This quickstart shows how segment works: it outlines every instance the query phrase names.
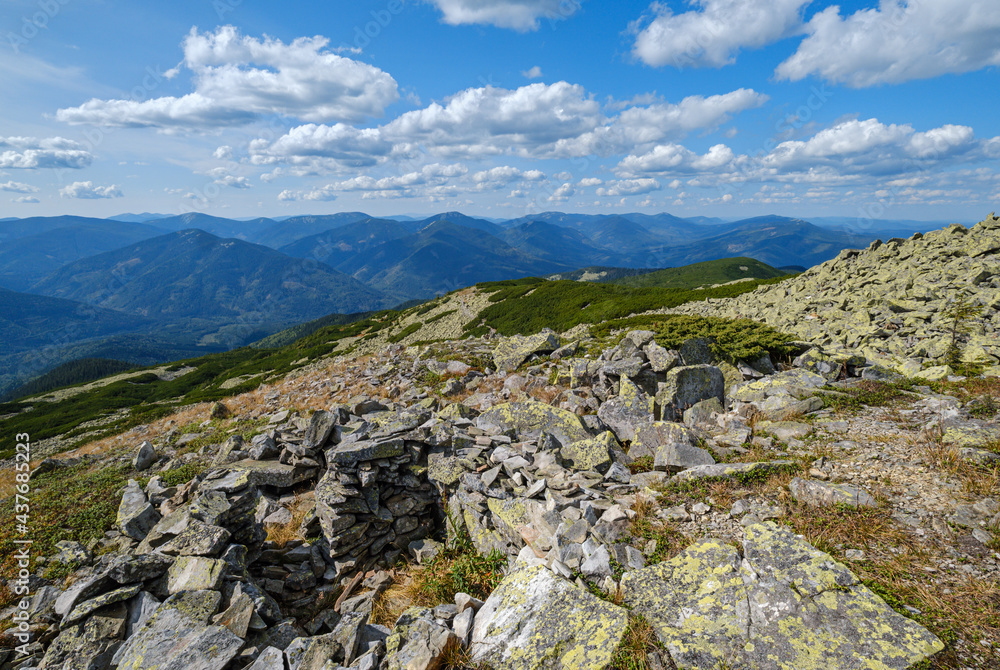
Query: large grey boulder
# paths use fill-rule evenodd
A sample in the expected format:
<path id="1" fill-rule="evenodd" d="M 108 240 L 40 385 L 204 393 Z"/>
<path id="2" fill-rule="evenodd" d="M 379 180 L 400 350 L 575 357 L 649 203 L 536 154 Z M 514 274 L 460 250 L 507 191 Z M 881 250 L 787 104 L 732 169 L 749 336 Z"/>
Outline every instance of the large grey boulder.
<path id="1" fill-rule="evenodd" d="M 199 592 L 174 595 L 167 599 L 121 648 L 116 656 L 117 670 L 223 670 L 243 647 L 244 641 L 223 626 L 208 625 L 208 621 L 219 601 L 218 592 Z M 215 597 L 210 597 L 207 593 L 214 593 Z"/>
<path id="2" fill-rule="evenodd" d="M 702 539 L 671 560 L 623 575 L 621 587 L 625 602 L 650 622 L 678 668 L 708 670 L 725 665 L 758 669 L 815 668 L 838 670 L 865 667 L 905 670 L 944 648 L 943 643 L 925 628 L 897 613 L 863 584 L 847 569 L 785 528 L 769 523 L 754 523 L 745 528 L 742 557 L 736 547 L 715 539 Z"/>
<path id="3" fill-rule="evenodd" d="M 500 404 L 482 413 L 476 420 L 476 425 L 484 429 L 495 428 L 501 430 L 515 430 L 520 440 L 531 440 L 537 438 L 542 431 L 549 434 L 563 446 L 576 441 L 589 439 L 591 434 L 582 422 L 580 418 L 571 412 L 532 400 Z"/>
<path id="4" fill-rule="evenodd" d="M 476 615 L 470 650 L 473 660 L 499 668 L 508 668 L 597 670 L 608 666 L 628 624 L 628 614 L 624 609 L 599 599 L 577 585 L 556 576 L 544 566 L 518 568 L 508 575 L 493 592 Z"/>
<path id="5" fill-rule="evenodd" d="M 609 427 L 613 430 L 620 440 L 625 441 L 633 440 L 637 429 L 642 425 L 653 421 L 653 401 L 643 391 L 626 376 L 620 378 L 619 394 L 603 402 L 598 410 L 598 417 Z"/>
<path id="6" fill-rule="evenodd" d="M 715 460 L 707 450 L 697 446 L 697 440 L 689 429 L 678 423 L 658 421 L 643 425 L 637 430 L 636 437 L 631 446 L 629 455 L 634 458 L 649 456 L 654 457 L 654 468 L 661 471 L 676 472 L 697 466 L 714 464 Z"/>
<path id="7" fill-rule="evenodd" d="M 516 335 L 509 337 L 501 338 L 493 352 L 494 362 L 498 369 L 512 371 L 516 369 L 533 354 L 544 353 L 551 353 L 560 347 L 559 338 L 552 331 L 544 331 L 535 335 L 525 336 Z"/>
<path id="8" fill-rule="evenodd" d="M 694 365 L 674 368 L 667 372 L 665 381 L 659 385 L 655 403 L 659 408 L 661 419 L 667 421 L 681 421 L 685 410 L 704 400 L 715 398 L 724 405 L 725 378 L 721 368 L 709 365 Z"/>
<path id="9" fill-rule="evenodd" d="M 116 525 L 120 531 L 135 540 L 141 541 L 160 519 L 160 515 L 147 498 L 139 483 L 129 479 L 117 513 Z"/>

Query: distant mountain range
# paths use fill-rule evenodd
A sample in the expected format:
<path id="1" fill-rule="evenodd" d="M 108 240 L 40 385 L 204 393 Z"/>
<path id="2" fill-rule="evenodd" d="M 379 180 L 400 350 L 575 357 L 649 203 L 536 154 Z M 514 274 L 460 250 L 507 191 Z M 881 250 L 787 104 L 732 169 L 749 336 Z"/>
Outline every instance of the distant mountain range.
<path id="1" fill-rule="evenodd" d="M 843 248 L 867 246 L 873 239 L 907 235 L 939 226 L 932 222 L 824 218 L 808 221 L 770 215 L 732 222 L 706 217 L 682 218 L 667 213 L 607 215 L 545 212 L 510 220 L 484 219 L 450 211 L 424 218 L 407 216 L 373 217 L 361 211 L 334 214 L 236 220 L 194 212 L 177 216 L 151 213 L 124 214 L 106 219 L 68 216 L 0 220 L 0 331 L 5 346 L 0 352 L 0 393 L 13 382 L 41 373 L 45 360 L 53 366 L 76 357 L 103 357 L 144 364 L 245 345 L 286 327 L 333 313 L 364 312 L 432 296 L 480 282 L 534 275 L 588 278 L 577 270 L 598 266 L 605 277 L 635 275 L 635 268 L 670 268 L 735 256 L 748 257 L 775 267 L 811 266 L 835 256 Z M 25 367 L 26 351 L 46 346 L 47 356 Z"/>

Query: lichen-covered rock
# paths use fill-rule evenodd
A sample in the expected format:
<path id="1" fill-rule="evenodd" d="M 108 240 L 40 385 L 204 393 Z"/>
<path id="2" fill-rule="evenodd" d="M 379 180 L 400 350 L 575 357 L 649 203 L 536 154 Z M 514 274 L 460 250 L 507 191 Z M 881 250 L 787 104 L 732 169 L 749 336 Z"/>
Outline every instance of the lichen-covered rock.
<path id="1" fill-rule="evenodd" d="M 813 506 L 842 504 L 852 507 L 877 507 L 878 503 L 866 490 L 847 484 L 838 484 L 794 477 L 789 484 L 789 489 L 794 499 L 799 502 Z"/>
<path id="2" fill-rule="evenodd" d="M 351 465 L 359 462 L 373 460 L 381 458 L 390 458 L 402 455 L 405 449 L 404 439 L 399 438 L 391 438 L 378 440 L 366 440 L 341 444 L 327 452 L 327 459 L 328 463 L 340 465 Z"/>
<path id="3" fill-rule="evenodd" d="M 639 426 L 653 421 L 653 400 L 626 376 L 621 376 L 619 394 L 602 403 L 598 411 L 599 418 L 616 433 L 619 439 L 625 441 L 634 439 L 636 431 Z"/>
<path id="4" fill-rule="evenodd" d="M 180 556 L 170 567 L 167 572 L 167 589 L 169 593 L 174 594 L 184 591 L 209 590 L 216 590 L 220 588 L 227 569 L 227 563 L 220 559 L 215 559 L 196 556 Z"/>
<path id="5" fill-rule="evenodd" d="M 188 607 L 191 600 L 184 594 L 179 594 L 167 599 L 121 648 L 116 655 L 117 670 L 223 670 L 237 654 L 244 644 L 243 640 L 224 627 L 206 624 L 205 609 Z"/>
<path id="6" fill-rule="evenodd" d="M 549 353 L 558 349 L 560 345 L 558 337 L 550 331 L 545 331 L 531 336 L 523 336 L 517 335 L 501 339 L 493 352 L 493 358 L 497 368 L 510 372 L 516 369 L 533 354 L 542 353 Z"/>
<path id="7" fill-rule="evenodd" d="M 473 659 L 500 668 L 517 668 L 527 670 L 560 669 L 595 670 L 607 667 L 627 627 L 628 615 L 624 609 L 601 600 L 574 584 L 555 576 L 544 566 L 517 569 L 507 576 L 489 597 L 476 615 L 470 651 Z"/>
<path id="8" fill-rule="evenodd" d="M 135 585 L 119 588 L 78 604 L 65 616 L 61 624 L 64 627 L 82 619 L 99 609 L 106 606 L 128 600 L 137 595 L 141 589 L 140 583 Z"/>
<path id="9" fill-rule="evenodd" d="M 735 547 L 714 539 L 702 539 L 671 560 L 623 575 L 621 588 L 626 603 L 650 621 L 678 668 L 710 670 L 726 664 L 755 669 L 844 670 L 863 667 L 905 670 L 944 648 L 942 642 L 921 626 L 895 612 L 842 565 L 794 535 L 790 530 L 767 523 L 754 523 L 745 528 L 743 557 Z"/>
<path id="10" fill-rule="evenodd" d="M 665 422 L 654 422 L 640 427 L 630 448 L 629 455 L 634 458 L 645 457 L 654 457 L 654 469 L 674 472 L 700 465 L 714 464 L 715 460 L 708 451 L 696 445 L 697 441 L 689 429 L 679 423 Z"/>
<path id="11" fill-rule="evenodd" d="M 667 421 L 682 421 L 684 411 L 700 401 L 715 398 L 724 404 L 725 379 L 723 373 L 718 367 L 709 365 L 696 365 L 673 368 L 666 373 L 666 380 L 660 384 L 655 400 L 659 410 L 661 419 Z"/>
<path id="12" fill-rule="evenodd" d="M 216 556 L 224 550 L 231 536 L 230 532 L 224 528 L 192 520 L 182 532 L 158 548 L 159 552 L 166 555 L 197 556 Z"/>
<path id="13" fill-rule="evenodd" d="M 255 486 L 266 486 L 284 489 L 289 488 L 315 477 L 317 468 L 301 467 L 280 463 L 276 461 L 258 461 L 246 459 L 232 463 L 228 467 L 245 478 L 247 484 Z"/>
<path id="14" fill-rule="evenodd" d="M 118 510 L 116 524 L 120 531 L 137 541 L 141 541 L 160 519 L 160 515 L 148 500 L 145 493 L 135 480 L 129 480 L 124 493 Z"/>
<path id="15" fill-rule="evenodd" d="M 606 472 L 614 460 L 620 460 L 624 454 L 614 434 L 610 431 L 606 431 L 595 437 L 584 440 L 576 441 L 564 446 L 560 450 L 560 454 L 575 470 Z"/>
<path id="16" fill-rule="evenodd" d="M 512 429 L 516 431 L 520 439 L 525 440 L 535 439 L 543 431 L 555 438 L 562 446 L 576 441 L 589 439 L 591 435 L 578 416 L 570 412 L 533 400 L 527 401 L 500 404 L 482 413 L 476 420 L 477 425 L 481 427 L 495 426 L 503 430 Z"/>
<path id="17" fill-rule="evenodd" d="M 108 670 L 113 667 L 113 658 L 122 643 L 126 630 L 126 606 L 120 602 L 97 610 L 86 620 L 64 626 L 46 650 L 39 666 L 42 670 L 56 669 L 91 670 Z M 12 664 L 4 667 L 25 667 Z"/>
<path id="18" fill-rule="evenodd" d="M 419 607 L 409 607 L 398 619 L 386 641 L 386 658 L 382 666 L 388 670 L 433 670 L 440 667 L 441 659 L 449 645 L 457 643 L 458 639 L 452 630 L 436 622 L 433 610 Z"/>

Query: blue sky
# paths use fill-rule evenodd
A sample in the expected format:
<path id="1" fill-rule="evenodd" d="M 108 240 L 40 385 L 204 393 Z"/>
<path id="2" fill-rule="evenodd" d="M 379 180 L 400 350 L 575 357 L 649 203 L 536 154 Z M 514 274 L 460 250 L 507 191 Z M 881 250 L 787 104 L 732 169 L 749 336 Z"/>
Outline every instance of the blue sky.
<path id="1" fill-rule="evenodd" d="M 1000 201 L 1000 115 L 995 114 L 1000 52 L 1000 4 L 993 0 L 929 0 L 838 3 L 816 0 L 717 0 L 599 3 L 593 0 L 406 0 L 272 3 L 253 0 L 181 0 L 169 3 L 128 3 L 109 0 L 4 0 L 0 19 L 0 216 L 201 211 L 221 216 L 270 216 L 360 210 L 374 214 L 427 213 L 454 209 L 491 217 L 517 217 L 540 211 L 655 212 L 735 218 L 768 214 L 978 221 Z"/>

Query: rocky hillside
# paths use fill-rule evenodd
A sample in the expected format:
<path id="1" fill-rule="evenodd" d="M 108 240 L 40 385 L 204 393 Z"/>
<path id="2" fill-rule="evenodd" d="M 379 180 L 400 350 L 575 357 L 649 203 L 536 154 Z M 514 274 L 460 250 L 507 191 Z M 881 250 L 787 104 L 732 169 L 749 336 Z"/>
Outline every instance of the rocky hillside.
<path id="1" fill-rule="evenodd" d="M 206 404 L 36 465 L 31 477 L 37 513 L 60 529 L 38 533 L 26 625 L 2 633 L 4 668 L 163 668 L 283 670 L 287 668 L 716 668 L 995 667 L 1000 615 L 996 452 L 954 437 L 996 430 L 964 386 L 904 387 L 863 381 L 860 360 L 845 380 L 806 354 L 782 372 L 764 355 L 732 365 L 697 338 L 668 350 L 653 331 L 632 331 L 568 341 L 550 332 L 527 337 L 464 340 L 419 347 L 387 346 L 374 355 L 315 362 L 282 382 L 210 407 Z M 10 566 L 13 536 L 5 524 L 0 547 Z M 75 513 L 83 499 L 97 505 L 84 516 Z"/>
<path id="2" fill-rule="evenodd" d="M 992 219 L 972 229 L 877 245 L 755 293 L 766 318 L 795 337 L 750 322 L 626 311 L 602 322 L 534 333 L 535 316 L 521 322 L 527 335 L 496 336 L 546 291 L 537 283 L 490 285 L 456 292 L 415 309 L 352 323 L 332 345 L 283 352 L 283 371 L 247 387 L 246 375 L 213 378 L 198 364 L 171 373 L 174 386 L 195 370 L 207 386 L 247 388 L 220 401 L 146 414 L 146 422 L 58 454 L 69 438 L 39 443 L 31 474 L 31 562 L 19 576 L 12 467 L 0 481 L 0 567 L 6 588 L 0 606 L 0 669 L 122 670 L 551 669 L 707 669 L 1000 668 L 1000 380 L 976 375 L 978 366 L 932 371 L 933 357 L 908 349 L 910 379 L 887 369 L 889 354 L 943 334 L 932 329 L 960 286 L 954 278 L 989 263 L 990 251 L 974 255 L 1000 225 Z M 848 349 L 837 320 L 863 302 L 871 314 L 899 320 L 899 328 L 872 336 L 880 348 Z M 697 310 L 751 317 L 750 299 L 740 296 Z M 924 288 L 926 320 L 881 305 L 914 300 Z M 980 280 L 968 298 L 986 310 L 999 296 Z M 769 307 L 780 290 L 788 297 L 787 315 Z M 833 305 L 836 284 L 856 289 Z M 30 598 L 13 593 L 26 583 Z"/>
<path id="3" fill-rule="evenodd" d="M 794 278 L 732 299 L 687 304 L 678 311 L 707 315 L 754 318 L 813 343 L 856 349 L 863 357 L 910 375 L 944 359 L 955 323 L 947 314 L 960 300 L 967 300 L 975 309 L 965 322 L 969 329 L 964 354 L 966 360 L 995 364 L 1000 358 L 1000 316 L 998 298 L 1000 286 L 1000 218 L 992 215 L 970 229 L 956 224 L 942 230 L 884 242 L 876 241 L 863 251 L 848 250 Z"/>

